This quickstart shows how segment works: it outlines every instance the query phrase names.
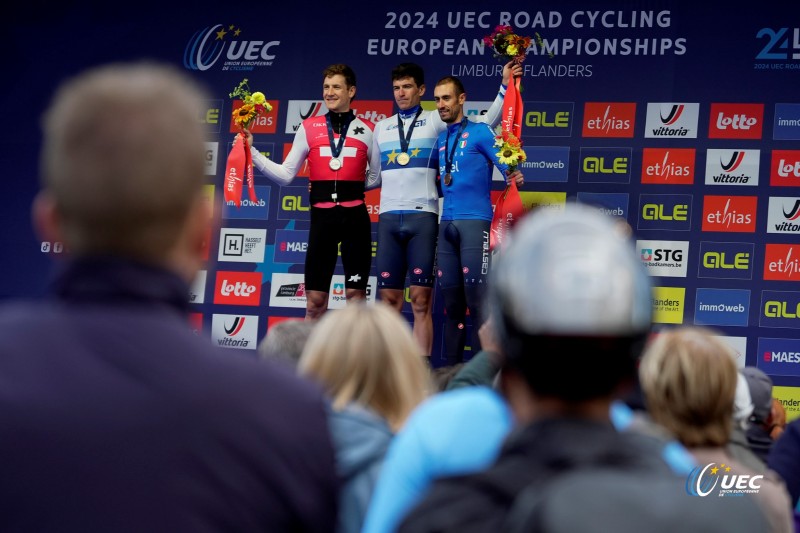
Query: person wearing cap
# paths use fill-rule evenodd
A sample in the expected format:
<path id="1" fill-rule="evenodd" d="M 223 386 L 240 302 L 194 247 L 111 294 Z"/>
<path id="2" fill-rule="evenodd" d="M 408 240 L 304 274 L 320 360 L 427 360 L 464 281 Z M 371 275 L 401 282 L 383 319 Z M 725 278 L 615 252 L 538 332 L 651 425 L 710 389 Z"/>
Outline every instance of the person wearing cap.
<path id="1" fill-rule="evenodd" d="M 526 216 L 512 230 L 508 244 L 499 253 L 490 273 L 487 303 L 500 340 L 504 358 L 499 385 L 512 410 L 516 427 L 505 441 L 496 462 L 482 472 L 438 479 L 400 525 L 400 532 L 441 532 L 530 531 L 534 523 L 544 531 L 763 531 L 767 527 L 762 512 L 750 499 L 692 498 L 685 493 L 686 476 L 674 473 L 662 456 L 664 442 L 644 434 L 615 430 L 610 413 L 613 401 L 636 376 L 636 363 L 652 326 L 652 286 L 630 238 L 619 235 L 618 226 L 597 209 L 568 203 L 563 211 L 538 210 Z"/>
<path id="2" fill-rule="evenodd" d="M 772 415 L 772 405 L 773 401 L 772 390 L 773 384 L 771 378 L 761 370 L 755 367 L 749 366 L 740 370 L 747 383 L 753 407 L 752 412 L 748 419 L 746 426 L 746 438 L 752 452 L 766 464 L 768 455 L 774 441 L 770 434 L 773 426 Z"/>

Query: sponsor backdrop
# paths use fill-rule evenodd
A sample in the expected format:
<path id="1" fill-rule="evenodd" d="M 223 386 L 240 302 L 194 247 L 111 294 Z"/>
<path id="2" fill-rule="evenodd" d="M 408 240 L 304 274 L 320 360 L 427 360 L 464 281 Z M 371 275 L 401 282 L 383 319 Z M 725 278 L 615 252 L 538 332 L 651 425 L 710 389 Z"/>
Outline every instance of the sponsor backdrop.
<path id="1" fill-rule="evenodd" d="M 37 295 L 46 282 L 50 264 L 70 253 L 58 242 L 39 242 L 30 226 L 29 207 L 37 187 L 36 161 L 41 138 L 37 117 L 60 80 L 88 66 L 113 60 L 152 58 L 172 62 L 209 87 L 212 96 L 199 120 L 208 126 L 206 193 L 222 224 L 209 233 L 207 264 L 191 288 L 192 326 L 218 344 L 251 351 L 272 322 L 302 317 L 305 299 L 302 273 L 309 220 L 306 168 L 290 186 L 281 187 L 256 174 L 256 202 L 245 200 L 241 208 L 223 204 L 221 186 L 227 154 L 234 136 L 229 93 L 244 78 L 266 94 L 274 109 L 254 126 L 257 149 L 282 161 L 303 118 L 325 113 L 321 97 L 321 70 L 330 63 L 347 62 L 360 76 L 354 108 L 359 116 L 376 122 L 394 113 L 389 70 L 399 62 L 418 61 L 427 71 L 426 107 L 431 108 L 434 83 L 445 74 L 461 77 L 467 89 L 469 117 L 483 114 L 496 93 L 502 67 L 481 42 L 499 24 L 510 24 L 522 35 L 540 34 L 546 49 L 532 49 L 524 65 L 523 94 L 525 112 L 522 135 L 529 157 L 522 197 L 527 209 L 561 209 L 566 202 L 588 202 L 628 222 L 635 233 L 639 254 L 656 280 L 652 299 L 659 325 L 704 324 L 717 328 L 737 350 L 739 364 L 756 365 L 771 375 L 795 417 L 800 381 L 800 87 L 800 6 L 783 2 L 725 3 L 642 1 L 577 2 L 546 0 L 537 3 L 464 1 L 454 8 L 412 2 L 396 8 L 358 2 L 338 6 L 275 4 L 248 11 L 237 5 L 212 8 L 167 6 L 133 10 L 120 17 L 89 4 L 36 9 L 36 3 L 18 7 L 4 35 L 7 77 L 1 90 L 4 127 L 0 133 L 6 197 L 2 218 L 0 297 Z M 434 364 L 440 364 L 442 303 L 436 294 Z M 339 269 L 331 285 L 331 308 L 343 306 L 343 280 Z M 376 234 L 380 191 L 366 195 Z M 374 264 L 369 286 L 371 300 L 377 297 Z M 497 175 L 495 200 L 503 186 Z"/>

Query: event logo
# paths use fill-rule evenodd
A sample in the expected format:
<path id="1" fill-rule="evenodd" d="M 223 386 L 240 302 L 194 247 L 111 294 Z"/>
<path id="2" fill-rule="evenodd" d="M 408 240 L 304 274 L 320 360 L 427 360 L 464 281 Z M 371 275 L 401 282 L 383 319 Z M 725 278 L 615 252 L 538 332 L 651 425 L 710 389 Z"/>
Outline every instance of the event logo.
<path id="1" fill-rule="evenodd" d="M 756 224 L 757 196 L 704 196 L 702 231 L 707 232 L 741 232 L 754 233 Z"/>
<path id="2" fill-rule="evenodd" d="M 308 198 L 308 186 L 280 186 L 278 219 L 285 220 L 310 220 L 310 206 Z"/>
<path id="3" fill-rule="evenodd" d="M 266 229 L 221 228 L 220 233 L 218 256 L 218 261 L 260 263 L 264 261 L 265 250 L 267 233 Z"/>
<path id="4" fill-rule="evenodd" d="M 271 66 L 281 41 L 245 40 L 238 39 L 242 33 L 242 29 L 234 25 L 215 24 L 195 32 L 188 42 L 184 51 L 183 64 L 186 69 L 198 71 L 206 71 L 215 66 L 220 59 L 224 57 L 221 67 L 222 71 L 252 71 L 257 67 Z"/>
<path id="5" fill-rule="evenodd" d="M 756 366 L 769 375 L 800 376 L 800 339 L 794 338 L 758 338 L 757 352 L 760 356 L 756 358 Z M 791 407 L 797 408 L 798 404 L 796 399 Z"/>
<path id="6" fill-rule="evenodd" d="M 690 185 L 694 182 L 695 155 L 695 148 L 672 148 L 668 149 L 654 148 L 643 148 L 643 155 L 641 181 L 644 184 Z"/>
<path id="7" fill-rule="evenodd" d="M 734 139 L 762 139 L 762 134 L 764 104 L 743 104 L 712 103 L 710 113 L 709 138 Z"/>
<path id="8" fill-rule="evenodd" d="M 584 108 L 584 119 L 582 137 L 626 138 L 634 138 L 636 103 L 626 103 L 586 102 Z"/>
<path id="9" fill-rule="evenodd" d="M 309 232 L 306 230 L 296 230 L 278 229 L 276 232 L 275 242 L 274 261 L 278 263 L 284 263 L 303 264 L 305 260 Z"/>
<path id="10" fill-rule="evenodd" d="M 373 189 L 365 192 L 365 203 L 371 222 L 376 223 L 379 221 L 380 207 L 380 189 Z"/>
<path id="11" fill-rule="evenodd" d="M 574 112 L 574 102 L 544 102 L 536 101 L 534 102 L 524 102 L 525 113 L 522 133 L 524 137 L 571 137 Z"/>
<path id="12" fill-rule="evenodd" d="M 687 493 L 692 496 L 705 497 L 715 493 L 718 497 L 731 496 L 739 497 L 748 494 L 758 494 L 765 476 L 761 475 L 734 474 L 731 467 L 722 462 L 718 467 L 716 463 L 710 463 L 704 466 L 696 466 L 687 477 L 686 488 Z"/>
<path id="13" fill-rule="evenodd" d="M 579 156 L 580 166 L 578 177 L 579 183 L 615 183 L 626 184 L 630 183 L 632 154 L 632 149 L 623 147 L 606 147 L 602 148 L 592 147 L 581 147 Z"/>
<path id="14" fill-rule="evenodd" d="M 800 104 L 782 103 L 775 103 L 775 109 L 773 131 L 773 139 L 778 140 L 800 140 Z M 800 29 L 798 29 L 798 43 L 796 43 L 800 49 Z"/>
<path id="15" fill-rule="evenodd" d="M 645 131 L 645 138 L 696 138 L 699 118 L 699 103 L 647 103 L 647 109 Z"/>
<path id="16" fill-rule="evenodd" d="M 692 195 L 681 194 L 679 195 L 641 194 L 639 201 L 639 214 L 638 229 L 645 230 L 660 230 L 689 231 L 691 227 L 691 209 L 693 199 Z"/>
<path id="17" fill-rule="evenodd" d="M 773 244 L 767 243 L 765 251 L 764 272 L 764 280 L 787 281 L 800 281 L 800 245 L 788 244 Z"/>
<path id="18" fill-rule="evenodd" d="M 260 298 L 262 283 L 262 272 L 247 272 L 219 271 L 216 275 L 216 280 L 214 300 L 214 304 L 221 304 L 255 306 L 260 305 Z"/>
<path id="19" fill-rule="evenodd" d="M 654 276 L 673 277 L 686 277 L 689 243 L 688 241 L 636 240 L 636 247 L 640 254 L 640 258 L 642 262 L 646 267 L 650 275 Z"/>
<path id="20" fill-rule="evenodd" d="M 608 215 L 619 217 L 627 222 L 628 215 L 629 193 L 607 193 L 577 192 L 577 201 L 584 204 L 593 205 L 597 207 L 604 213 Z"/>
<path id="21" fill-rule="evenodd" d="M 750 290 L 742 289 L 728 289 L 698 288 L 696 292 L 694 323 L 700 325 L 743 326 L 747 326 L 749 319 Z"/>
<path id="22" fill-rule="evenodd" d="M 770 180 L 770 186 L 783 186 L 800 187 L 800 150 L 774 150 L 772 154 Z"/>
<path id="23" fill-rule="evenodd" d="M 222 347 L 240 349 L 255 349 L 257 345 L 258 316 L 246 315 L 212 314 L 212 341 Z"/>
<path id="24" fill-rule="evenodd" d="M 252 121 L 249 129 L 253 133 L 264 133 L 271 134 L 276 133 L 277 121 L 280 106 L 278 100 L 266 100 L 272 107 L 271 111 L 256 116 Z M 231 115 L 229 125 L 229 133 L 239 133 L 240 127 L 235 124 L 233 115 Z M 234 100 L 232 109 L 237 109 L 243 105 L 242 100 Z"/>
<path id="25" fill-rule="evenodd" d="M 791 62 L 791 60 L 800 60 L 800 28 L 789 28 L 785 27 L 776 29 L 764 27 L 756 33 L 756 38 L 764 41 L 764 46 L 754 58 L 768 63 L 755 63 L 754 67 L 759 70 L 770 68 L 778 70 L 793 70 L 800 69 L 800 64 Z"/>
<path id="26" fill-rule="evenodd" d="M 269 218 L 269 204 L 271 187 L 264 185 L 256 185 L 255 190 L 257 201 L 253 202 L 246 196 L 241 199 L 240 207 L 237 209 L 232 200 L 226 203 L 223 200 L 222 219 L 243 219 L 266 220 Z"/>
<path id="27" fill-rule="evenodd" d="M 714 242 L 702 241 L 700 245 L 700 259 L 698 267 L 698 278 L 737 279 L 752 279 L 754 248 L 754 243 L 724 242 Z"/>
<path id="28" fill-rule="evenodd" d="M 759 326 L 764 327 L 785 328 L 800 329 L 800 292 L 780 291 L 762 290 L 762 313 Z"/>
<path id="29" fill-rule="evenodd" d="M 767 233 L 782 233 L 795 235 L 800 234 L 800 197 L 769 197 L 767 229 Z"/>
<path id="30" fill-rule="evenodd" d="M 678 324 L 682 324 L 684 320 L 685 293 L 686 289 L 682 287 L 669 287 L 657 286 L 652 289 L 653 313 L 653 323 Z"/>
<path id="31" fill-rule="evenodd" d="M 206 100 L 207 104 L 198 119 L 199 122 L 206 125 L 206 131 L 209 133 L 221 133 L 221 121 L 220 117 L 223 104 L 222 100 Z"/>
<path id="32" fill-rule="evenodd" d="M 743 185 L 756 186 L 759 182 L 760 149 L 709 149 L 706 154 L 705 185 Z"/>
<path id="33" fill-rule="evenodd" d="M 195 276 L 190 287 L 188 303 L 199 304 L 204 303 L 204 299 L 207 277 L 207 270 L 199 270 Z"/>
<path id="34" fill-rule="evenodd" d="M 569 173 L 569 156 L 570 148 L 567 146 L 532 146 L 530 147 L 525 147 L 526 156 L 526 161 L 521 164 L 520 168 L 524 171 L 526 182 L 567 182 Z"/>
<path id="35" fill-rule="evenodd" d="M 204 173 L 206 175 L 216 175 L 217 170 L 218 150 L 219 142 L 205 142 L 206 150 L 206 165 Z"/>

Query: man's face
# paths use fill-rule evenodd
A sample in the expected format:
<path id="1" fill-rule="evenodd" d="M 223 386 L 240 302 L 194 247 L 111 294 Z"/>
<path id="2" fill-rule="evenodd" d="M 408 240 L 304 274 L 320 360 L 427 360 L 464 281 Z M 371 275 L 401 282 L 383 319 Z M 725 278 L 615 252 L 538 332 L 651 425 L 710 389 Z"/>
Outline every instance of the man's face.
<path id="1" fill-rule="evenodd" d="M 348 87 L 343 75 L 337 74 L 325 78 L 323 84 L 323 98 L 329 111 L 334 112 L 346 112 L 350 110 L 350 102 L 355 95 L 356 89 L 354 86 Z"/>
<path id="2" fill-rule="evenodd" d="M 418 86 L 412 77 L 404 77 L 393 81 L 393 88 L 394 98 L 399 109 L 406 110 L 414 107 L 420 103 L 421 98 L 425 92 L 425 85 Z"/>
<path id="3" fill-rule="evenodd" d="M 441 85 L 437 85 L 434 90 L 434 100 L 441 119 L 447 124 L 452 124 L 460 121 L 462 117 L 462 111 L 466 96 L 464 92 L 456 97 L 456 89 L 454 83 L 446 83 Z"/>

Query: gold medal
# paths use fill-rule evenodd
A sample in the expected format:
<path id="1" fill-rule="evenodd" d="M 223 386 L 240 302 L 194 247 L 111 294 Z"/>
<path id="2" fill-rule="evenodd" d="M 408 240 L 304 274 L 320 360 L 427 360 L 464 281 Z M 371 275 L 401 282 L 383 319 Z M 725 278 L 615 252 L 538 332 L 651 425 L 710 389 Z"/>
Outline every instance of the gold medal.
<path id="1" fill-rule="evenodd" d="M 449 186 L 450 185 L 452 181 L 452 177 L 451 173 L 446 173 L 444 179 L 444 183 Z"/>
<path id="2" fill-rule="evenodd" d="M 336 158 L 331 158 L 329 162 L 329 167 L 334 171 L 338 170 L 342 167 L 342 163 L 340 159 Z"/>
<path id="3" fill-rule="evenodd" d="M 407 165 L 410 161 L 410 157 L 406 152 L 402 152 L 397 156 L 396 160 L 399 165 L 403 166 Z"/>

